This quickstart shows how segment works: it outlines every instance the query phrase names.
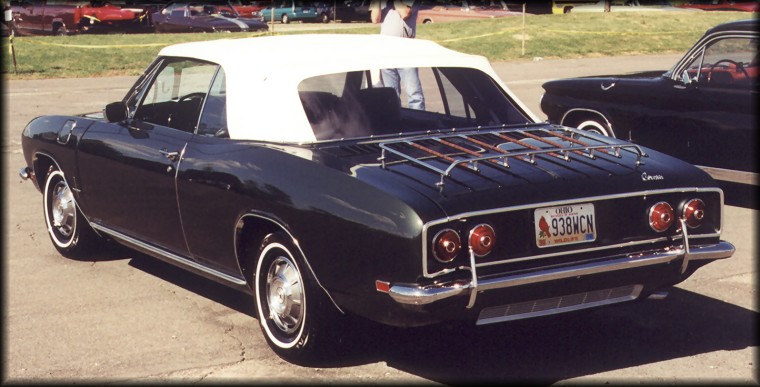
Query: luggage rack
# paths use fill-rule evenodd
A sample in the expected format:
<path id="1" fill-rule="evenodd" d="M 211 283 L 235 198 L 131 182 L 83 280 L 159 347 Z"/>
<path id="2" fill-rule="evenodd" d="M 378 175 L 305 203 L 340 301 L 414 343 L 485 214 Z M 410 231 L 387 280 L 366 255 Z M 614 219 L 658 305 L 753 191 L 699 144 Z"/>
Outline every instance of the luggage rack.
<path id="1" fill-rule="evenodd" d="M 386 169 L 388 153 L 392 154 L 440 174 L 440 181 L 435 184 L 442 190 L 446 179 L 457 166 L 473 173 L 480 173 L 479 163 L 487 162 L 494 167 L 510 169 L 509 159 L 513 158 L 532 165 L 538 166 L 537 156 L 543 155 L 568 162 L 572 161 L 571 154 L 594 160 L 600 155 L 622 159 L 622 151 L 630 152 L 636 156 L 635 166 L 644 165 L 642 158 L 649 156 L 637 145 L 626 143 L 612 143 L 599 136 L 593 136 L 576 129 L 566 127 L 541 125 L 541 126 L 516 129 L 498 128 L 458 133 L 454 131 L 444 134 L 438 133 L 381 142 L 378 146 L 383 150 L 380 157 L 381 167 Z M 444 162 L 445 168 L 434 165 L 432 161 Z M 502 149 L 507 143 L 512 149 Z"/>

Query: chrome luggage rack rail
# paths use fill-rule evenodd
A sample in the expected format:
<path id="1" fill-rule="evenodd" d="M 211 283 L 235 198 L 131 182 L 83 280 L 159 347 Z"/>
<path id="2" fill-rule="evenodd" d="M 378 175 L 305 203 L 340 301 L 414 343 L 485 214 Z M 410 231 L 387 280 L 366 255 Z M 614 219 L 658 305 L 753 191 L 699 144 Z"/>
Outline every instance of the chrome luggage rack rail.
<path id="1" fill-rule="evenodd" d="M 572 153 L 592 160 L 601 155 L 622 159 L 622 151 L 632 152 L 636 157 L 635 166 L 644 164 L 643 158 L 648 156 L 638 145 L 627 143 L 620 143 L 615 140 L 596 135 L 592 135 L 576 129 L 558 126 L 541 125 L 517 128 L 490 128 L 464 131 L 457 133 L 455 129 L 448 133 L 429 133 L 424 135 L 380 142 L 379 146 L 382 150 L 379 160 L 383 169 L 387 167 L 387 157 L 389 153 L 436 172 L 440 174 L 440 181 L 435 185 L 442 189 L 446 179 L 456 167 L 461 167 L 473 173 L 480 173 L 478 163 L 486 161 L 498 167 L 510 169 L 509 159 L 513 158 L 537 166 L 537 156 L 544 155 L 570 162 Z M 431 141 L 438 147 L 448 150 L 444 152 L 432 149 Z M 445 168 L 434 165 L 431 161 L 444 162 Z M 515 149 L 503 150 L 504 144 L 509 144 Z M 416 153 L 421 156 L 416 157 L 411 153 Z"/>

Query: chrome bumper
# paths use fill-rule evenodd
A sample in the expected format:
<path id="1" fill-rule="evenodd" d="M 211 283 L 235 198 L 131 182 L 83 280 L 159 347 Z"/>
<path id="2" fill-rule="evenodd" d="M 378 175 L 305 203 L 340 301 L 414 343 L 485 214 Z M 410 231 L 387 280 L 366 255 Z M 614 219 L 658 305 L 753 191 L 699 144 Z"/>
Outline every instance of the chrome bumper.
<path id="1" fill-rule="evenodd" d="M 19 170 L 19 175 L 23 180 L 27 180 L 33 177 L 34 173 L 32 169 L 27 166 L 23 167 Z"/>
<path id="2" fill-rule="evenodd" d="M 599 262 L 585 264 L 562 268 L 550 269 L 524 274 L 513 275 L 479 281 L 473 269 L 473 278 L 469 280 L 458 280 L 432 286 L 419 286 L 400 284 L 391 284 L 387 293 L 397 302 L 403 304 L 420 305 L 429 304 L 450 297 L 470 294 L 469 309 L 474 305 L 475 295 L 481 291 L 499 289 L 587 275 L 603 273 L 671 262 L 683 258 L 681 273 L 685 273 L 689 262 L 699 260 L 708 260 L 728 258 L 735 252 L 735 247 L 729 242 L 722 241 L 716 244 L 691 247 L 687 243 L 681 248 L 644 255 L 632 254 L 620 258 Z"/>

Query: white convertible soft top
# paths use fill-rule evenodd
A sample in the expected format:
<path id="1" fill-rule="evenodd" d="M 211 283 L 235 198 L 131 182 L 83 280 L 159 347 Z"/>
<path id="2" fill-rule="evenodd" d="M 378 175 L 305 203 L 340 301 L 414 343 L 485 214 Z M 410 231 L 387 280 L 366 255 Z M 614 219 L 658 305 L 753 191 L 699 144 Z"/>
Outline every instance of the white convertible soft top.
<path id="1" fill-rule="evenodd" d="M 448 49 L 428 40 L 391 37 L 375 34 L 303 34 L 218 40 L 177 44 L 162 49 L 158 55 L 164 56 L 196 58 L 221 65 L 226 75 L 227 107 L 227 121 L 230 138 L 299 143 L 312 142 L 316 139 L 301 104 L 298 93 L 298 85 L 302 80 L 320 75 L 371 69 L 409 67 L 469 67 L 479 69 L 488 74 L 516 101 L 520 103 L 498 77 L 485 57 L 461 53 Z M 539 121 L 525 106 L 521 105 L 534 121 Z"/>

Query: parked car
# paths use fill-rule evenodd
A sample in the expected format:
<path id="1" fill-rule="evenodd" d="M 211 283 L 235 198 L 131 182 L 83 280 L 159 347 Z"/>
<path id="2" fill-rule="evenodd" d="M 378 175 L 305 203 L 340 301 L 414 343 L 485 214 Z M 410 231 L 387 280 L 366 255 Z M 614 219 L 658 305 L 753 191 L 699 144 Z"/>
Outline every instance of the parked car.
<path id="1" fill-rule="evenodd" d="M 319 22 L 326 23 L 330 21 L 329 9 L 325 8 L 317 8 L 314 2 L 289 0 L 273 2 L 273 5 L 262 9 L 261 14 L 266 22 L 270 22 L 275 21 L 279 21 L 284 24 L 290 23 L 291 21 L 312 22 Z"/>
<path id="2" fill-rule="evenodd" d="M 83 1 L 59 0 L 11 0 L 12 19 L 10 23 L 15 35 L 66 35 L 87 32 L 140 32 L 148 27 L 147 14 L 143 8 L 130 6 L 123 2 Z"/>
<path id="3" fill-rule="evenodd" d="M 483 19 L 513 16 L 521 16 L 523 12 L 511 12 L 505 2 L 483 1 L 466 1 L 422 1 L 418 12 L 417 23 L 422 24 L 440 22 Z"/>
<path id="4" fill-rule="evenodd" d="M 732 11 L 755 12 L 760 11 L 760 1 L 742 1 L 720 0 L 695 0 L 693 1 L 688 1 L 683 4 L 677 5 L 678 7 L 699 9 L 707 11 Z"/>
<path id="5" fill-rule="evenodd" d="M 330 20 L 336 20 L 342 22 L 370 22 L 370 10 L 369 5 L 374 0 L 344 0 L 346 1 L 326 2 L 323 3 L 325 8 L 327 9 Z"/>
<path id="6" fill-rule="evenodd" d="M 460 319 L 481 325 L 559 313 L 662 295 L 671 286 L 685 280 L 702 265 L 733 255 L 734 245 L 720 239 L 723 217 L 722 192 L 706 172 L 676 158 L 621 140 L 541 122 L 510 92 L 484 57 L 455 52 L 425 39 L 404 39 L 376 34 L 303 34 L 184 43 L 165 47 L 122 100 L 105 105 L 104 112 L 72 116 L 52 115 L 35 118 L 24 129 L 21 138 L 25 162 L 19 176 L 32 181 L 43 196 L 43 213 L 53 246 L 64 256 L 83 256 L 102 236 L 245 292 L 253 298 L 263 335 L 276 353 L 294 362 L 307 362 L 338 343 L 346 316 L 356 316 L 404 328 Z M 418 66 L 426 102 L 425 110 L 409 109 L 394 89 L 380 85 L 377 69 Z M 264 61 L 261 52 L 275 52 Z"/>
<path id="7" fill-rule="evenodd" d="M 697 9 L 679 8 L 672 5 L 669 1 L 653 0 L 611 0 L 609 7 L 609 12 L 630 12 L 628 11 L 639 12 L 666 11 L 700 11 Z M 601 0 L 595 3 L 574 4 L 573 6 L 566 6 L 562 9 L 564 13 L 593 12 L 605 12 L 605 1 Z"/>
<path id="8" fill-rule="evenodd" d="M 156 32 L 161 33 L 196 32 L 255 32 L 268 31 L 270 27 L 260 18 L 246 18 L 240 17 L 235 8 L 226 1 L 213 1 L 195 2 L 175 1 L 168 4 L 162 9 L 152 15 L 152 21 Z"/>
<path id="9" fill-rule="evenodd" d="M 237 0 L 229 0 L 230 5 L 232 5 L 238 13 L 240 17 L 261 18 L 261 10 L 266 7 L 269 2 L 267 1 L 259 1 Z"/>
<path id="10" fill-rule="evenodd" d="M 660 150 L 699 166 L 721 181 L 724 188 L 736 185 L 744 185 L 743 191 L 756 191 L 758 183 L 757 152 L 757 83 L 760 64 L 757 49 L 759 36 L 757 19 L 725 23 L 711 29 L 669 70 L 641 73 L 556 80 L 545 83 L 541 106 L 551 122 L 628 140 L 638 144 Z"/>

